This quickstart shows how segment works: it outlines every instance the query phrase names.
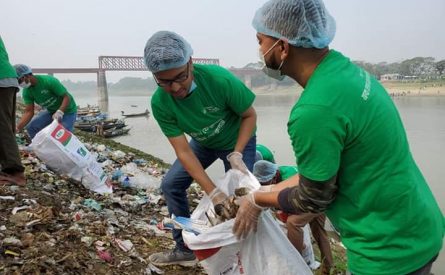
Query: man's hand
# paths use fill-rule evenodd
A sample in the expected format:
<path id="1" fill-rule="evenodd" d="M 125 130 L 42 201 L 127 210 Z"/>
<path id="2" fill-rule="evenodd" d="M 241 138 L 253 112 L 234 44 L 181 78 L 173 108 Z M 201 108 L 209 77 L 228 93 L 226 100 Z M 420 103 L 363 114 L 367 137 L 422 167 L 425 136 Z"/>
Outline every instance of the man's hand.
<path id="1" fill-rule="evenodd" d="M 246 174 L 248 173 L 248 170 L 242 158 L 244 156 L 239 152 L 231 152 L 227 157 L 227 159 L 230 163 L 232 169 L 236 169 Z"/>
<path id="2" fill-rule="evenodd" d="M 53 119 L 58 121 L 60 122 L 63 118 L 64 112 L 60 110 L 57 110 L 52 116 Z"/>
<path id="3" fill-rule="evenodd" d="M 252 230 L 256 233 L 258 221 L 259 216 L 264 208 L 257 205 L 254 198 L 254 193 L 252 192 L 240 198 L 239 203 L 239 208 L 236 217 L 233 229 L 233 233 L 235 234 L 238 239 L 245 238 Z"/>
<path id="4" fill-rule="evenodd" d="M 210 198 L 214 206 L 215 213 L 220 217 L 221 217 L 223 221 L 231 219 L 235 217 L 238 208 L 236 204 L 234 202 L 234 198 L 233 196 L 229 197 L 218 188 L 215 188 L 209 195 Z"/>

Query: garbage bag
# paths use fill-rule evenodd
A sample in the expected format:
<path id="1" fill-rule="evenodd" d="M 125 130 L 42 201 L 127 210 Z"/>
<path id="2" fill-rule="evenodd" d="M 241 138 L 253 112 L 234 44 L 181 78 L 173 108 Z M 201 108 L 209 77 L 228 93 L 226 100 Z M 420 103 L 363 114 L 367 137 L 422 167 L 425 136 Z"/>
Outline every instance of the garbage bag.
<path id="1" fill-rule="evenodd" d="M 78 140 L 76 136 L 66 129 L 55 119 L 53 122 L 43 129 L 33 138 L 30 146 L 37 156 L 52 170 L 60 174 L 64 174 L 77 181 L 79 181 L 88 189 L 101 194 L 108 193 L 112 193 L 112 187 L 107 185 L 107 177 L 102 168 L 97 162 L 90 152 L 86 148 L 81 141 Z"/>
<path id="2" fill-rule="evenodd" d="M 218 224 L 197 235 L 193 233 L 185 231 L 182 232 L 184 240 L 188 247 L 194 251 L 201 264 L 208 274 L 214 274 L 313 274 L 299 253 L 288 240 L 269 210 L 262 213 L 259 219 L 257 233 L 250 233 L 246 239 L 242 240 L 238 240 L 232 232 L 232 228 L 234 223 L 234 219 Z M 253 190 L 259 189 L 260 185 L 254 176 L 250 173 L 247 175 L 237 170 L 232 169 L 227 172 L 224 177 L 214 183 L 224 192 L 229 195 L 234 194 L 234 190 L 240 187 L 246 187 Z M 191 216 L 192 219 L 207 220 L 206 213 L 214 207 L 208 197 L 204 196 Z"/>

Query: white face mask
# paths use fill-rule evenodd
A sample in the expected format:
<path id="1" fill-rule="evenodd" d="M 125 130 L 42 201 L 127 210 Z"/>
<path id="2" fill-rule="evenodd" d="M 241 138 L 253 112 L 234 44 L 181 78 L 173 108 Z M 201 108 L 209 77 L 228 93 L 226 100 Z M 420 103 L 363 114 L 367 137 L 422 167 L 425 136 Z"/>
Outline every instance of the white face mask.
<path id="1" fill-rule="evenodd" d="M 262 70 L 264 73 L 270 77 L 280 81 L 284 79 L 285 77 L 286 76 L 281 73 L 281 70 L 280 70 L 284 62 L 284 60 L 281 62 L 278 69 L 272 69 L 266 66 L 265 56 L 277 45 L 280 40 L 277 40 L 266 53 L 263 54 L 259 48 L 259 55 L 260 59 L 264 65 L 263 64 Z"/>
<path id="2" fill-rule="evenodd" d="M 27 83 L 26 81 L 23 81 L 18 85 L 22 88 L 29 88 L 31 85 L 31 83 Z"/>

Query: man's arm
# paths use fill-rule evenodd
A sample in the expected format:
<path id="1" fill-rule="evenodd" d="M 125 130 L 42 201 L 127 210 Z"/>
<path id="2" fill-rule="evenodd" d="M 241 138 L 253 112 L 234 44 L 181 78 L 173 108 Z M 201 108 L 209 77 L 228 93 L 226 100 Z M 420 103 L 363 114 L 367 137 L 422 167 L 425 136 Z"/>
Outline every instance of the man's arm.
<path id="1" fill-rule="evenodd" d="M 338 187 L 337 185 L 336 176 L 326 181 L 313 181 L 300 175 L 298 185 L 292 187 L 288 187 L 278 190 L 279 188 L 271 190 L 273 192 L 257 192 L 254 194 L 255 202 L 259 205 L 265 207 L 277 207 L 288 213 L 319 213 L 325 211 L 329 204 L 331 204 L 335 198 Z M 295 176 L 283 182 L 283 186 L 291 183 L 286 181 L 295 180 Z"/>
<path id="2" fill-rule="evenodd" d="M 242 153 L 246 145 L 252 136 L 252 134 L 255 130 L 257 117 L 255 109 L 251 106 L 245 112 L 241 114 L 241 119 L 242 117 L 238 138 L 233 152 L 237 152 Z"/>
<path id="3" fill-rule="evenodd" d="M 29 122 L 33 117 L 34 115 L 34 105 L 33 103 L 25 106 L 25 109 L 23 114 L 19 122 L 16 127 L 16 131 L 20 132 Z"/>
<path id="4" fill-rule="evenodd" d="M 177 157 L 186 170 L 190 175 L 201 187 L 209 195 L 215 188 L 215 186 L 205 171 L 200 162 L 190 147 L 188 142 L 185 136 L 181 135 L 182 136 L 168 138 L 175 151 Z"/>
<path id="5" fill-rule="evenodd" d="M 68 94 L 65 94 L 63 98 L 62 102 L 58 109 L 62 111 L 63 112 L 65 112 L 65 110 L 68 106 L 70 102 L 70 96 L 69 98 Z"/>

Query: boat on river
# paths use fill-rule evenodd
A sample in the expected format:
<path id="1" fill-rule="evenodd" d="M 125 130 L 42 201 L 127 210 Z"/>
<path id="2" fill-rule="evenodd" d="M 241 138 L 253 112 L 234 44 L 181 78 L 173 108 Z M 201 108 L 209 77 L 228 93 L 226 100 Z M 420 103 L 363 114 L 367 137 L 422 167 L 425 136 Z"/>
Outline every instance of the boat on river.
<path id="1" fill-rule="evenodd" d="M 135 117 L 148 116 L 150 113 L 148 109 L 146 109 L 145 112 L 139 113 L 125 114 L 124 111 L 121 111 L 122 116 L 127 117 Z"/>

